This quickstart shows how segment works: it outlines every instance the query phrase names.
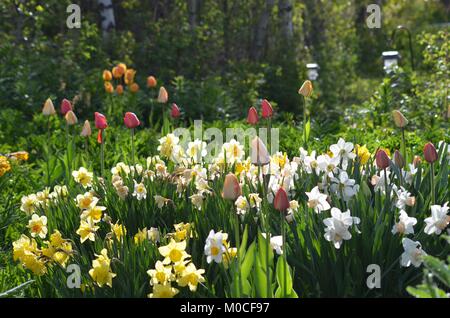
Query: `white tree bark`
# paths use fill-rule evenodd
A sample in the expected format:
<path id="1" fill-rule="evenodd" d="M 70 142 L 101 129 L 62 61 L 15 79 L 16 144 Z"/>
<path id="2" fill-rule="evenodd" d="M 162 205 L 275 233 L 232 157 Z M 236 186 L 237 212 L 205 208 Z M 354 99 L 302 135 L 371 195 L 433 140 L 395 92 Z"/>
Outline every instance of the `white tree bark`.
<path id="1" fill-rule="evenodd" d="M 293 37 L 294 32 L 293 31 L 293 6 L 291 0 L 279 0 L 278 4 L 279 14 L 281 26 L 281 31 L 284 38 L 287 42 L 290 42 Z"/>
<path id="2" fill-rule="evenodd" d="M 114 10 L 112 0 L 97 0 L 99 7 L 101 18 L 101 27 L 104 35 L 106 35 L 110 30 L 115 28 L 116 22 L 115 24 Z"/>

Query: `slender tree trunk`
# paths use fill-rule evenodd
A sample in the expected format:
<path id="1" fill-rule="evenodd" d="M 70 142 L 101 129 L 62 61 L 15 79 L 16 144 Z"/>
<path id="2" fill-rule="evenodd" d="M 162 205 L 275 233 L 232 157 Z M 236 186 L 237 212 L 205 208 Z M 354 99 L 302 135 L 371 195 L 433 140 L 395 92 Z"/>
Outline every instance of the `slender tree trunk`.
<path id="1" fill-rule="evenodd" d="M 230 55 L 230 27 L 229 29 L 230 20 L 229 7 L 228 0 L 222 0 L 222 8 L 224 17 L 223 18 L 223 30 L 224 50 L 224 56 L 225 62 L 228 62 Z"/>
<path id="2" fill-rule="evenodd" d="M 293 6 L 291 0 L 279 0 L 278 5 L 281 28 L 282 35 L 286 43 L 290 43 L 293 37 L 294 32 L 293 31 Z"/>
<path id="3" fill-rule="evenodd" d="M 201 3 L 201 1 L 199 0 L 189 0 L 187 1 L 188 13 L 188 20 L 191 31 L 194 31 L 198 24 L 198 16 Z"/>
<path id="4" fill-rule="evenodd" d="M 112 0 L 97 0 L 101 17 L 101 26 L 103 33 L 104 37 L 105 35 L 106 37 L 110 30 L 114 29 L 116 25 L 114 14 L 114 10 Z"/>
<path id="5" fill-rule="evenodd" d="M 267 32 L 270 20 L 272 10 L 276 0 L 266 0 L 266 5 L 261 14 L 260 15 L 258 22 L 255 29 L 254 38 L 254 42 L 251 54 L 253 59 L 259 60 L 264 54 L 265 49 L 267 41 Z"/>

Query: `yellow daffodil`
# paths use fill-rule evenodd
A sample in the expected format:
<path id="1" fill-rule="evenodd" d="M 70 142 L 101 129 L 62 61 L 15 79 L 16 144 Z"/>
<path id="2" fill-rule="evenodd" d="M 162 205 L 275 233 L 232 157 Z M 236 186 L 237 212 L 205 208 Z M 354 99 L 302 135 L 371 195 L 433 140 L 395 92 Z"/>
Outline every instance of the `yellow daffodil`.
<path id="1" fill-rule="evenodd" d="M 165 259 L 163 260 L 163 264 L 176 263 L 181 261 L 185 259 L 188 255 L 185 251 L 186 247 L 186 241 L 178 242 L 174 241 L 176 240 L 171 239 L 170 243 L 168 245 L 159 247 L 158 249 L 160 253 Z"/>
<path id="2" fill-rule="evenodd" d="M 175 240 L 179 242 L 184 240 L 191 236 L 191 224 L 189 223 L 182 223 L 184 222 L 177 224 L 174 225 L 175 231 L 174 236 Z"/>
<path id="3" fill-rule="evenodd" d="M 153 287 L 153 293 L 149 294 L 148 297 L 151 298 L 173 298 L 179 291 L 178 289 L 174 288 L 169 284 L 161 285 L 162 284 L 158 284 Z"/>
<path id="4" fill-rule="evenodd" d="M 103 211 L 106 210 L 106 207 L 102 206 L 92 206 L 83 211 L 81 215 L 81 219 L 88 219 L 92 221 L 93 223 L 97 223 L 100 222 L 103 214 Z"/>
<path id="5" fill-rule="evenodd" d="M 237 248 L 227 248 L 226 252 L 222 254 L 223 262 L 225 268 L 227 269 L 229 266 L 229 265 L 234 258 L 236 258 L 237 254 Z"/>
<path id="6" fill-rule="evenodd" d="M 23 196 L 21 199 L 21 205 L 20 210 L 24 212 L 28 215 L 32 215 L 34 212 L 36 208 L 36 206 L 38 202 L 37 198 L 35 194 L 31 194 L 27 196 Z"/>
<path id="7" fill-rule="evenodd" d="M 371 155 L 366 146 L 367 145 L 359 146 L 361 145 L 356 145 L 355 151 L 360 159 L 361 164 L 364 165 L 367 163 L 370 158 Z"/>
<path id="8" fill-rule="evenodd" d="M 0 156 L 0 177 L 4 175 L 7 172 L 11 170 L 11 166 L 9 162 L 5 156 Z"/>
<path id="9" fill-rule="evenodd" d="M 189 263 L 177 281 L 178 285 L 181 287 L 189 286 L 190 291 L 195 292 L 199 283 L 201 283 L 205 281 L 204 277 L 201 275 L 205 273 L 205 269 L 198 269 L 198 271 L 193 263 Z"/>
<path id="10" fill-rule="evenodd" d="M 112 279 L 117 275 L 111 271 L 110 264 L 110 260 L 107 254 L 107 249 L 102 249 L 100 255 L 95 255 L 98 257 L 92 263 L 92 269 L 90 269 L 89 274 L 96 283 L 101 287 L 106 284 L 107 286 L 112 287 Z"/>
<path id="11" fill-rule="evenodd" d="M 118 222 L 112 225 L 112 231 L 119 242 L 122 238 L 123 237 L 126 235 L 127 231 L 124 225 L 120 224 Z"/>
<path id="12" fill-rule="evenodd" d="M 78 171 L 73 171 L 72 173 L 72 177 L 73 175 L 75 181 L 80 184 L 85 188 L 91 186 L 92 184 L 93 177 L 93 173 L 88 171 L 86 168 L 82 167 L 80 167 Z"/>
<path id="13" fill-rule="evenodd" d="M 87 209 L 96 205 L 98 201 L 98 198 L 94 197 L 94 195 L 90 192 L 86 192 L 85 194 L 81 194 L 77 195 L 76 199 L 77 205 L 81 210 Z"/>
<path id="14" fill-rule="evenodd" d="M 136 244 L 140 244 L 147 240 L 148 236 L 147 232 L 147 228 L 145 227 L 144 229 L 140 230 L 135 234 L 134 239 L 134 243 Z"/>
<path id="15" fill-rule="evenodd" d="M 147 274 L 151 277 L 150 284 L 153 285 L 164 284 L 169 283 L 173 280 L 174 276 L 172 272 L 172 267 L 170 266 L 165 266 L 161 261 L 157 261 L 155 265 L 155 269 L 149 270 L 148 269 Z"/>
<path id="16" fill-rule="evenodd" d="M 98 229 L 99 227 L 94 225 L 94 223 L 89 219 L 85 220 L 81 220 L 80 226 L 76 233 L 76 234 L 80 235 L 81 244 L 82 243 L 83 243 L 88 239 L 92 241 L 95 241 L 95 233 Z"/>

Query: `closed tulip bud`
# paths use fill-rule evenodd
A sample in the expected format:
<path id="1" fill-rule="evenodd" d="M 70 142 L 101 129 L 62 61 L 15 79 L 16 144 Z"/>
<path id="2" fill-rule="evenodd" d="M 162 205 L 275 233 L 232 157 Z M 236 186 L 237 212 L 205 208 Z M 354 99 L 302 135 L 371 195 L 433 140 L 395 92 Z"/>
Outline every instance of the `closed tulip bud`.
<path id="1" fill-rule="evenodd" d="M 153 76 L 148 76 L 147 79 L 147 87 L 151 88 L 156 87 L 157 83 L 157 81 L 155 77 Z"/>
<path id="2" fill-rule="evenodd" d="M 258 115 L 256 109 L 254 107 L 250 107 L 248 111 L 247 122 L 252 125 L 254 125 L 258 123 Z"/>
<path id="3" fill-rule="evenodd" d="M 95 112 L 95 125 L 97 129 L 106 129 L 108 127 L 106 117 L 102 114 L 98 112 Z"/>
<path id="4" fill-rule="evenodd" d="M 395 150 L 394 155 L 394 161 L 395 165 L 397 165 L 401 170 L 405 165 L 405 160 L 401 154 L 398 150 Z"/>
<path id="5" fill-rule="evenodd" d="M 414 167 L 416 167 L 421 164 L 421 157 L 416 155 L 415 157 L 414 155 L 413 163 Z"/>
<path id="6" fill-rule="evenodd" d="M 126 73 L 127 69 L 127 68 L 126 64 L 122 63 L 119 63 L 117 66 L 121 75 L 124 75 Z"/>
<path id="7" fill-rule="evenodd" d="M 261 104 L 262 112 L 262 117 L 264 118 L 268 118 L 272 117 L 273 113 L 273 109 L 270 103 L 267 99 L 263 99 Z"/>
<path id="8" fill-rule="evenodd" d="M 52 101 L 49 97 L 45 102 L 42 111 L 43 115 L 47 116 L 54 115 L 56 112 Z"/>
<path id="9" fill-rule="evenodd" d="M 391 112 L 396 126 L 400 128 L 404 128 L 408 123 L 408 121 L 400 111 L 396 110 L 395 110 Z"/>
<path id="10" fill-rule="evenodd" d="M 304 96 L 305 97 L 310 97 L 313 91 L 313 87 L 311 81 L 307 80 L 302 84 L 302 85 L 298 92 L 300 94 Z"/>
<path id="11" fill-rule="evenodd" d="M 66 99 L 63 99 L 60 106 L 60 110 L 62 115 L 66 115 L 67 112 L 72 110 L 72 106 L 70 101 Z"/>
<path id="12" fill-rule="evenodd" d="M 438 158 L 438 154 L 434 145 L 430 142 L 424 146 L 424 150 L 423 151 L 425 160 L 429 163 L 431 163 L 435 162 Z"/>
<path id="13" fill-rule="evenodd" d="M 125 83 L 128 85 L 132 84 L 134 81 L 135 76 L 136 72 L 136 71 L 132 69 L 128 69 L 125 73 Z"/>
<path id="14" fill-rule="evenodd" d="M 251 144 L 251 160 L 252 164 L 259 166 L 265 165 L 269 163 L 270 161 L 270 156 L 267 149 L 265 145 L 262 141 L 257 135 L 252 141 Z"/>
<path id="15" fill-rule="evenodd" d="M 132 83 L 129 87 L 131 93 L 135 93 L 139 91 L 139 85 L 136 83 Z"/>
<path id="16" fill-rule="evenodd" d="M 122 95 L 124 90 L 123 87 L 124 86 L 120 84 L 116 86 L 116 92 L 118 95 Z"/>
<path id="17" fill-rule="evenodd" d="M 160 103 L 167 103 L 168 99 L 168 93 L 166 89 L 162 86 L 160 88 L 157 101 Z"/>
<path id="18" fill-rule="evenodd" d="M 234 174 L 230 173 L 226 175 L 224 182 L 222 196 L 225 199 L 227 199 L 235 201 L 241 194 L 241 188 L 237 178 Z"/>
<path id="19" fill-rule="evenodd" d="M 283 212 L 287 211 L 290 207 L 289 200 L 286 191 L 281 187 L 277 192 L 275 196 L 273 204 L 275 209 L 281 212 Z"/>
<path id="20" fill-rule="evenodd" d="M 82 130 L 80 134 L 81 136 L 85 137 L 89 137 L 92 133 L 90 123 L 88 120 L 85 120 Z"/>
<path id="21" fill-rule="evenodd" d="M 71 110 L 70 110 L 66 113 L 65 118 L 67 125 L 71 126 L 76 124 L 78 121 L 77 117 L 73 111 Z"/>
<path id="22" fill-rule="evenodd" d="M 121 70 L 122 69 L 118 69 L 120 68 L 116 66 L 112 68 L 112 73 L 113 77 L 117 79 L 121 77 L 123 74 Z"/>
<path id="23" fill-rule="evenodd" d="M 390 160 L 388 156 L 384 150 L 380 149 L 379 149 L 376 154 L 376 163 L 377 167 L 381 170 L 385 169 L 388 167 L 389 167 Z"/>
<path id="24" fill-rule="evenodd" d="M 114 88 L 112 84 L 109 82 L 105 82 L 104 85 L 105 91 L 110 94 L 114 92 Z"/>
<path id="25" fill-rule="evenodd" d="M 127 128 L 133 129 L 134 128 L 138 127 L 140 124 L 140 122 L 138 118 L 135 114 L 131 112 L 127 112 L 124 117 L 124 122 Z"/>
<path id="26" fill-rule="evenodd" d="M 112 74 L 109 70 L 105 70 L 104 69 L 103 74 L 102 76 L 104 81 L 111 81 L 112 79 Z"/>
<path id="27" fill-rule="evenodd" d="M 179 107 L 174 103 L 173 102 L 171 109 L 171 114 L 170 112 L 171 117 L 175 119 L 175 118 L 179 118 L 181 115 L 181 113 Z"/>

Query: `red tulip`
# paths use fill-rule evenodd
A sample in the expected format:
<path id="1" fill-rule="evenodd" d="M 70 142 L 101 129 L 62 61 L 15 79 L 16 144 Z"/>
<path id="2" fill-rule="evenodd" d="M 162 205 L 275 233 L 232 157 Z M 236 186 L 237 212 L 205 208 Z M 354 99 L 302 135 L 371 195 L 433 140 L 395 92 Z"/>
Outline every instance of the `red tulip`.
<path id="1" fill-rule="evenodd" d="M 98 112 L 95 112 L 95 125 L 97 129 L 106 129 L 108 127 L 106 117 L 102 114 Z"/>
<path id="2" fill-rule="evenodd" d="M 173 103 L 171 108 L 171 112 L 170 114 L 172 118 L 178 118 L 182 115 L 181 114 L 179 107 L 174 103 Z"/>
<path id="3" fill-rule="evenodd" d="M 425 160 L 429 163 L 433 163 L 434 162 L 438 159 L 438 155 L 435 146 L 430 142 L 424 146 L 424 150 L 423 151 Z"/>
<path id="4" fill-rule="evenodd" d="M 262 117 L 264 118 L 268 118 L 272 117 L 273 113 L 273 109 L 270 103 L 267 99 L 263 99 L 261 104 L 262 110 Z"/>
<path id="5" fill-rule="evenodd" d="M 289 209 L 290 205 L 286 191 L 281 187 L 277 192 L 275 196 L 273 204 L 275 209 L 281 212 L 284 212 Z"/>
<path id="6" fill-rule="evenodd" d="M 60 111 L 62 115 L 67 115 L 65 114 L 69 111 L 72 111 L 72 106 L 70 101 L 66 99 L 63 99 L 60 106 Z"/>
<path id="7" fill-rule="evenodd" d="M 135 113 L 130 112 L 126 112 L 125 116 L 124 117 L 124 123 L 128 129 L 129 128 L 132 129 L 138 127 L 140 124 L 140 122 L 138 118 Z"/>
<path id="8" fill-rule="evenodd" d="M 390 160 L 388 156 L 384 150 L 380 149 L 379 149 L 376 154 L 376 164 L 379 169 L 385 169 L 388 167 L 389 167 Z"/>
<path id="9" fill-rule="evenodd" d="M 250 107 L 248 111 L 247 122 L 252 125 L 255 125 L 258 121 L 258 116 L 257 111 L 254 107 Z"/>

